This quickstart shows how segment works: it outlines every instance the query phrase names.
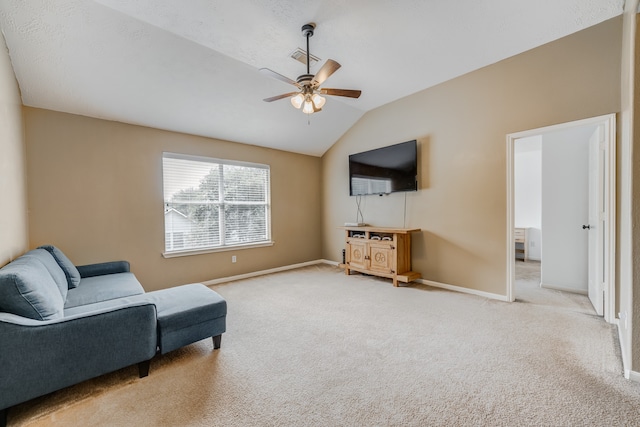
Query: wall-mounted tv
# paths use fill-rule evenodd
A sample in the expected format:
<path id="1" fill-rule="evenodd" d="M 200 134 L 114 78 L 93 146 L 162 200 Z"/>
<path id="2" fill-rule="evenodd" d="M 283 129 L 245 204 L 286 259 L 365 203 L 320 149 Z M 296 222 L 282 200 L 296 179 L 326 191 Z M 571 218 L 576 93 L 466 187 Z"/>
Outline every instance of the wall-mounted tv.
<path id="1" fill-rule="evenodd" d="M 350 195 L 353 196 L 374 194 L 378 195 L 408 191 L 417 191 L 417 141 L 413 140 L 368 151 L 350 155 L 349 162 Z"/>

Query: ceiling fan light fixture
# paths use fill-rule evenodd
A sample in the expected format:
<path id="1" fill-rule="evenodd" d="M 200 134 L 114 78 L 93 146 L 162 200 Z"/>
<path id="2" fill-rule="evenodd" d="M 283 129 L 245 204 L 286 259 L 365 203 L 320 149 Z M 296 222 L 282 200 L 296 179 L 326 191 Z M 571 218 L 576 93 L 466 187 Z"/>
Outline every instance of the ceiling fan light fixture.
<path id="1" fill-rule="evenodd" d="M 302 111 L 306 114 L 310 114 L 314 113 L 314 107 L 311 99 L 310 98 L 306 100 L 305 100 L 304 104 L 303 109 Z"/>
<path id="2" fill-rule="evenodd" d="M 312 96 L 312 100 L 316 108 L 317 109 L 321 109 L 324 105 L 326 101 L 326 99 L 318 94 L 317 93 Z"/>
<path id="3" fill-rule="evenodd" d="M 291 99 L 291 103 L 295 108 L 300 109 L 302 106 L 305 99 L 303 94 L 302 93 L 298 93 L 298 94 L 292 97 Z"/>

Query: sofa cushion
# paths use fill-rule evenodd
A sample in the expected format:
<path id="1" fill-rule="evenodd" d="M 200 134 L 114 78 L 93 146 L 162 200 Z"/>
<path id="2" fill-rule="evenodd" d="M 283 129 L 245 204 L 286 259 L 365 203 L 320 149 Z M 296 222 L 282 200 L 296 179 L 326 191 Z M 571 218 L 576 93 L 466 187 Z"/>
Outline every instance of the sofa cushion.
<path id="1" fill-rule="evenodd" d="M 63 300 L 66 300 L 68 289 L 68 284 L 66 276 L 51 253 L 44 249 L 39 248 L 28 252 L 22 257 L 34 258 L 41 262 L 46 268 L 51 275 L 59 290 Z"/>
<path id="2" fill-rule="evenodd" d="M 63 317 L 64 301 L 54 280 L 42 261 L 32 256 L 22 256 L 0 269 L 0 311 L 2 311 L 37 320 L 51 320 Z"/>
<path id="3" fill-rule="evenodd" d="M 144 299 L 155 304 L 157 311 L 160 353 L 164 354 L 183 346 L 211 336 L 219 335 L 226 331 L 226 323 L 227 305 L 222 296 L 202 284 L 189 284 L 151 292 L 145 294 Z"/>
<path id="4" fill-rule="evenodd" d="M 81 315 L 85 315 L 97 312 L 115 310 L 126 306 L 130 306 L 140 304 L 151 303 L 145 299 L 146 294 L 138 294 L 132 296 L 113 299 L 84 305 L 80 305 L 72 307 L 68 307 L 64 309 L 64 317 L 76 316 Z"/>
<path id="5" fill-rule="evenodd" d="M 64 306 L 65 309 L 87 304 L 92 304 L 108 300 L 136 295 L 144 293 L 144 290 L 133 273 L 129 272 L 125 273 L 109 274 L 105 275 L 83 278 L 75 289 L 69 289 L 66 302 Z"/>
<path id="6" fill-rule="evenodd" d="M 43 245 L 38 248 L 44 249 L 51 253 L 51 254 L 65 274 L 68 284 L 68 290 L 77 287 L 81 279 L 80 274 L 75 266 L 61 250 L 56 247 L 52 245 Z"/>

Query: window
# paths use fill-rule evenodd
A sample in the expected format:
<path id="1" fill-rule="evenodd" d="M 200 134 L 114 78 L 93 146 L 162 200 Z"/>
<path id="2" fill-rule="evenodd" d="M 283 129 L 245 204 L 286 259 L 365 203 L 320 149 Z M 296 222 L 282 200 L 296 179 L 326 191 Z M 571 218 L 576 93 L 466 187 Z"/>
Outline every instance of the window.
<path id="1" fill-rule="evenodd" d="M 265 165 L 191 156 L 169 153 L 163 153 L 164 216 L 165 220 L 165 255 L 213 250 L 246 245 L 270 244 L 270 167 Z"/>

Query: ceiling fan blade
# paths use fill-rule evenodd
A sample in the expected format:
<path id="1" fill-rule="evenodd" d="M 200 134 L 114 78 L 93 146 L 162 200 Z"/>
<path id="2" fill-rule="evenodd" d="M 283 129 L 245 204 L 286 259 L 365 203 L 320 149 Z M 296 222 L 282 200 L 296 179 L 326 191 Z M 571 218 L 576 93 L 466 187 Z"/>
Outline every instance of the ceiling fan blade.
<path id="1" fill-rule="evenodd" d="M 260 72 L 264 75 L 280 80 L 284 82 L 295 86 L 299 88 L 302 86 L 295 81 L 270 69 L 266 68 L 260 68 L 259 71 Z"/>
<path id="2" fill-rule="evenodd" d="M 300 92 L 292 92 L 288 93 L 275 96 L 269 98 L 263 99 L 263 101 L 268 102 L 270 102 L 285 98 L 290 97 L 299 93 Z"/>
<path id="3" fill-rule="evenodd" d="M 329 58 L 316 74 L 313 79 L 311 84 L 316 87 L 320 85 L 329 77 L 342 66 L 339 63 Z"/>
<path id="4" fill-rule="evenodd" d="M 348 97 L 353 98 L 359 98 L 361 94 L 360 90 L 335 89 L 330 88 L 322 88 L 318 90 L 322 94 L 336 96 Z"/>

